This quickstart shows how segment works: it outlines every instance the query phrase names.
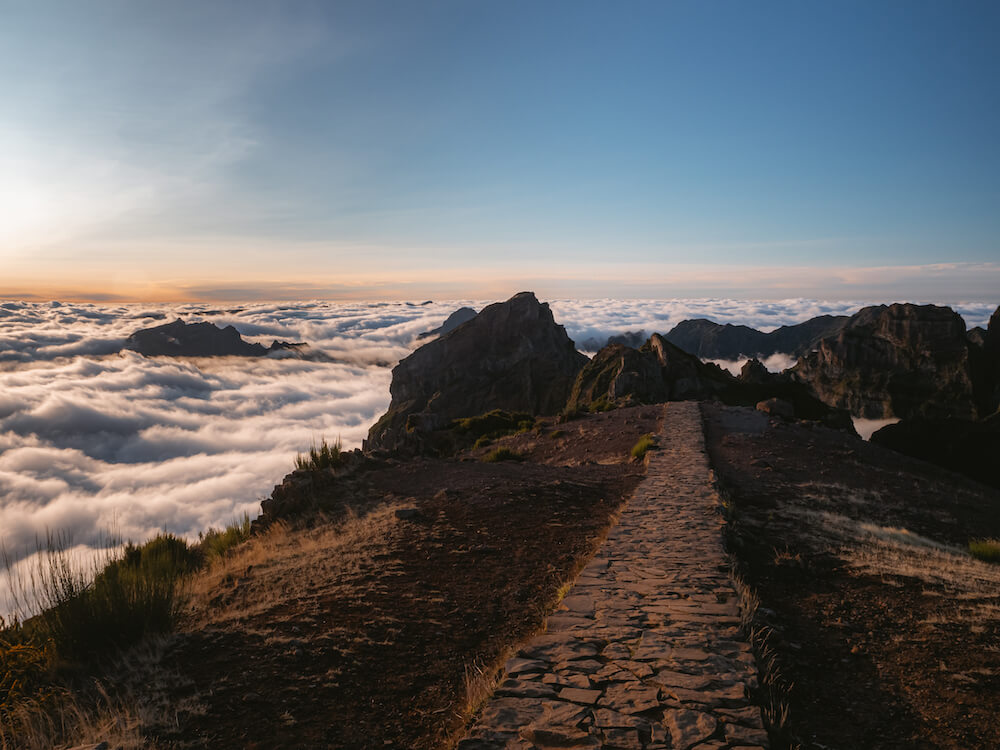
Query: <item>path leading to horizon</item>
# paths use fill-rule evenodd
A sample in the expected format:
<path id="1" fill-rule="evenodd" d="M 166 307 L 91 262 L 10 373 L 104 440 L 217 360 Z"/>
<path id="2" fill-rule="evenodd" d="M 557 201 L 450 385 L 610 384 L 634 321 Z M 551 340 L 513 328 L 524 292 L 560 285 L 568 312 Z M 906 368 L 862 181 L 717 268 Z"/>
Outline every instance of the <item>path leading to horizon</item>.
<path id="1" fill-rule="evenodd" d="M 748 644 L 741 638 L 738 600 L 724 552 L 719 499 L 711 483 L 699 405 L 695 402 L 668 403 L 657 450 L 650 453 L 648 472 L 595 557 L 582 572 L 556 612 L 548 618 L 546 632 L 529 641 L 506 665 L 505 677 L 458 750 L 577 748 L 619 748 L 623 750 L 767 748 L 760 711 L 747 697 L 756 684 L 756 666 Z"/>

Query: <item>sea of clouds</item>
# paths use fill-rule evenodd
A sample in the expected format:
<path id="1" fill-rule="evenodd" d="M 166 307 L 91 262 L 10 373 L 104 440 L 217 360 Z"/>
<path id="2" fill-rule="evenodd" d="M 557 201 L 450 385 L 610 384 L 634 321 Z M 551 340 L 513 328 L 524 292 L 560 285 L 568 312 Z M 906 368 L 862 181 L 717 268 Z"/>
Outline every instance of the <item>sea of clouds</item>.
<path id="1" fill-rule="evenodd" d="M 45 302 L 0 302 L 0 542 L 11 561 L 29 557 L 48 531 L 68 532 L 82 549 L 101 544 L 111 530 L 136 542 L 163 530 L 189 537 L 259 509 L 259 503 L 292 467 L 294 456 L 322 439 L 341 439 L 346 448 L 358 447 L 372 424 L 388 406 L 392 366 L 421 343 L 417 335 L 436 327 L 463 304 L 480 310 L 488 302 L 468 300 L 428 303 L 305 303 L 226 305 L 109 305 Z M 800 299 L 771 302 L 708 300 L 551 300 L 554 315 L 575 341 L 600 340 L 629 331 L 666 332 L 684 318 L 702 317 L 769 330 L 823 314 L 851 314 L 864 305 L 860 302 L 827 302 Z M 245 339 L 268 344 L 274 339 L 306 343 L 327 356 L 321 361 L 278 356 L 258 358 L 147 358 L 121 348 L 130 333 L 177 318 L 235 326 Z M 995 305 L 974 303 L 954 305 L 970 326 L 985 325 Z M 791 361 L 779 356 L 766 363 L 779 371 Z M 735 371 L 741 362 L 722 362 Z"/>

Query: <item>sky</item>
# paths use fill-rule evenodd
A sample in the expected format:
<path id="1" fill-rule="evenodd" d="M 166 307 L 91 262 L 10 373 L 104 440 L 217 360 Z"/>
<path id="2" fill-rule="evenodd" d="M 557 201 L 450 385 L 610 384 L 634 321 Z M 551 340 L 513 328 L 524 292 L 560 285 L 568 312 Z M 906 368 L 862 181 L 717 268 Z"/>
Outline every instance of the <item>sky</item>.
<path id="1" fill-rule="evenodd" d="M 658 298 L 689 297 L 870 299 L 909 301 L 994 300 L 1000 285 L 1000 6 L 993 2 L 434 2 L 201 2 L 0 0 L 0 298 L 118 301 L 503 298 L 527 288 L 546 298 Z"/>

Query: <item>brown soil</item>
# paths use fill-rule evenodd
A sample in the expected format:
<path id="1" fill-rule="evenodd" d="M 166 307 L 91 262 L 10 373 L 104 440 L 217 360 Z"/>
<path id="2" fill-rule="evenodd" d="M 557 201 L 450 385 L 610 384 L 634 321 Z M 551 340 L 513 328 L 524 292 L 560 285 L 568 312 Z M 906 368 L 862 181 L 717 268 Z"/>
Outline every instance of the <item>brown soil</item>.
<path id="1" fill-rule="evenodd" d="M 643 465 L 629 460 L 629 450 L 642 434 L 657 431 L 661 408 L 637 407 L 583 418 L 561 425 L 545 422 L 535 431 L 499 440 L 523 454 L 524 460 L 489 464 L 478 460 L 485 448 L 450 460 L 419 460 L 377 468 L 365 476 L 368 493 L 383 499 L 347 521 L 296 530 L 278 526 L 194 583 L 190 610 L 153 665 L 134 672 L 130 678 L 139 704 L 169 706 L 147 729 L 160 746 L 230 748 L 426 748 L 446 746 L 466 720 L 468 705 L 511 648 L 538 628 L 562 586 L 592 553 L 620 505 L 641 478 Z M 396 517 L 401 509 L 417 509 L 416 517 Z"/>
<path id="2" fill-rule="evenodd" d="M 761 602 L 759 618 L 773 628 L 778 670 L 791 687 L 786 739 L 810 748 L 1000 748 L 1000 725 L 995 718 L 1000 700 L 1000 567 L 971 559 L 961 551 L 971 538 L 1000 536 L 1000 492 L 833 430 L 768 419 L 751 410 L 705 405 L 706 429 L 711 460 L 732 505 L 732 546 Z"/>

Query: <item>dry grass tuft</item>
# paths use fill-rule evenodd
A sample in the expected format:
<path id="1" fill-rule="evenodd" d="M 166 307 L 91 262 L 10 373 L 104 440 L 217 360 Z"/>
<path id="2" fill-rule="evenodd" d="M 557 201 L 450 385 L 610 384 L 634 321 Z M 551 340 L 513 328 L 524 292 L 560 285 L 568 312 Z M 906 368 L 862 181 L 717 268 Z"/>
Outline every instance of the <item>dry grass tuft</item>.
<path id="1" fill-rule="evenodd" d="M 483 457 L 483 461 L 491 463 L 496 462 L 512 460 L 517 461 L 522 460 L 523 456 L 517 451 L 507 447 L 502 446 L 495 449 Z"/>
<path id="2" fill-rule="evenodd" d="M 112 697 L 100 684 L 95 684 L 93 690 L 85 697 L 64 690 L 43 702 L 29 700 L 20 702 L 11 711 L 0 715 L 0 750 L 51 750 L 55 748 L 96 744 L 104 741 L 111 747 L 126 750 L 156 750 L 157 746 L 146 740 L 141 730 L 143 722 L 133 705 L 127 700 Z"/>

